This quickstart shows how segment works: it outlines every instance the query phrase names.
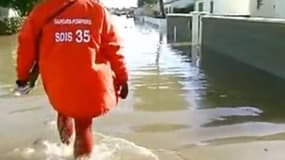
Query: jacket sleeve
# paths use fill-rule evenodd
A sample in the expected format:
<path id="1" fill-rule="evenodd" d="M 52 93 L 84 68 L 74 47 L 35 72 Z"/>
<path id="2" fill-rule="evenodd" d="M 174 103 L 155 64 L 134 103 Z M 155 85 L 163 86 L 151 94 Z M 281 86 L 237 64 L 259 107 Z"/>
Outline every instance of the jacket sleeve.
<path id="1" fill-rule="evenodd" d="M 31 69 L 35 62 L 37 54 L 37 48 L 36 50 L 37 44 L 36 46 L 37 40 L 37 34 L 39 30 L 35 25 L 36 23 L 34 19 L 35 15 L 35 14 L 33 10 L 25 21 L 19 34 L 18 39 L 17 59 L 16 62 L 17 68 L 16 66 L 17 76 L 18 80 L 28 81 L 29 73 Z"/>
<path id="2" fill-rule="evenodd" d="M 122 46 L 118 35 L 112 23 L 111 18 L 108 12 L 104 9 L 103 20 L 101 48 L 101 52 L 106 55 L 107 59 L 110 61 L 112 70 L 115 73 L 116 79 L 120 85 L 121 84 L 126 83 L 128 80 L 128 75 L 126 67 L 125 60 L 124 56 L 122 52 Z"/>

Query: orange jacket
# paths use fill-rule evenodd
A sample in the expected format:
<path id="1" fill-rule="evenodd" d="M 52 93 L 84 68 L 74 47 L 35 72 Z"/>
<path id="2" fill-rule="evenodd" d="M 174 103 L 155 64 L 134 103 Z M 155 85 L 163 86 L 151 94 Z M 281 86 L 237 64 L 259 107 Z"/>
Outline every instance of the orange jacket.
<path id="1" fill-rule="evenodd" d="M 17 75 L 19 80 L 27 80 L 30 71 L 37 58 L 37 34 L 42 31 L 41 37 L 39 63 L 41 76 L 45 90 L 53 107 L 59 112 L 65 115 L 77 118 L 99 116 L 117 105 L 117 101 L 116 90 L 114 86 L 114 76 L 116 80 L 116 84 L 123 84 L 127 82 L 128 78 L 126 67 L 124 61 L 124 57 L 121 53 L 121 47 L 118 36 L 113 26 L 109 15 L 102 5 L 93 0 L 78 0 L 71 6 L 55 17 L 45 25 L 46 19 L 67 0 L 47 0 L 35 7 L 24 24 L 19 36 L 19 45 L 17 53 Z"/>

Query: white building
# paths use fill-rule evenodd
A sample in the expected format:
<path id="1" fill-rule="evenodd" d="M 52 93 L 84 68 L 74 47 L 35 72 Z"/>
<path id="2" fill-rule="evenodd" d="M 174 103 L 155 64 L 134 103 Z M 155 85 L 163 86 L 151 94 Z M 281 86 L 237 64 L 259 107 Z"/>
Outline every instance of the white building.
<path id="1" fill-rule="evenodd" d="M 198 11 L 203 11 L 216 15 L 242 16 L 261 17 L 281 18 L 285 18 L 285 0 L 196 0 L 195 6 L 195 10 Z"/>

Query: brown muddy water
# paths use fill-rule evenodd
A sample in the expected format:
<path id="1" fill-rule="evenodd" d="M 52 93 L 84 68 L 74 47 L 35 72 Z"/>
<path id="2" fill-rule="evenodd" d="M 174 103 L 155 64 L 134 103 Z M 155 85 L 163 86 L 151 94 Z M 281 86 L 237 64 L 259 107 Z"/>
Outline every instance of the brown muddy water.
<path id="1" fill-rule="evenodd" d="M 239 63 L 208 50 L 203 50 L 202 62 L 200 68 L 191 65 L 188 54 L 172 48 L 166 44 L 165 35 L 151 28 L 141 25 L 135 25 L 132 19 L 127 19 L 123 17 L 115 17 L 114 20 L 124 40 L 125 52 L 127 63 L 130 73 L 130 82 L 131 90 L 129 98 L 121 102 L 119 106 L 107 115 L 94 121 L 94 135 L 96 143 L 92 159 L 101 160 L 232 160 L 284 160 L 285 138 L 285 100 L 284 95 L 285 85 L 284 81 L 268 74 Z M 0 36 L 0 160 L 66 160 L 71 159 L 72 147 L 60 145 L 57 137 L 55 125 L 55 114 L 49 104 L 40 83 L 30 96 L 16 97 L 11 94 L 15 79 L 15 64 L 16 36 Z"/>

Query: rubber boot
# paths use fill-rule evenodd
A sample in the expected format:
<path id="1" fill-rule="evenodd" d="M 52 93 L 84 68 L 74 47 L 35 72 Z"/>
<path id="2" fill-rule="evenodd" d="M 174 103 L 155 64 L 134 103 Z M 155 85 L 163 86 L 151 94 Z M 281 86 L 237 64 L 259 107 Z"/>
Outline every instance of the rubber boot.
<path id="1" fill-rule="evenodd" d="M 69 145 L 71 141 L 72 136 L 74 131 L 74 128 L 73 119 L 69 117 L 67 117 L 59 113 L 58 112 L 57 123 L 57 127 L 60 139 L 63 144 Z"/>
<path id="2" fill-rule="evenodd" d="M 80 159 L 83 157 L 91 158 L 90 157 L 92 152 L 93 146 L 92 126 L 92 118 L 87 118 L 89 119 L 75 119 L 75 127 L 76 135 L 74 145 L 74 158 L 76 159 Z"/>

